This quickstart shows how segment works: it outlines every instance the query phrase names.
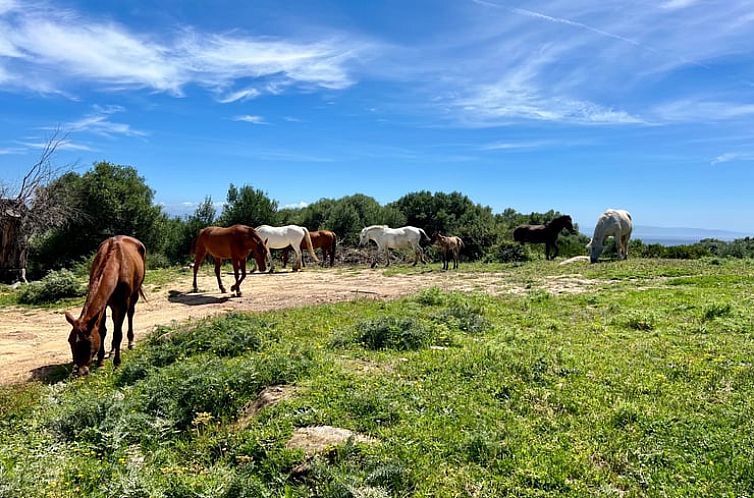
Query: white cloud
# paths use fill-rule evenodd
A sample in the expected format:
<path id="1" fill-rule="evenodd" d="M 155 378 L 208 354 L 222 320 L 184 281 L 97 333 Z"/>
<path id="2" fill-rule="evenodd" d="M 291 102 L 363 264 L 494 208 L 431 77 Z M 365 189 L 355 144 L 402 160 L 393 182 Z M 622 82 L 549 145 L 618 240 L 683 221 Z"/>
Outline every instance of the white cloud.
<path id="1" fill-rule="evenodd" d="M 255 124 L 268 124 L 262 116 L 254 115 L 250 115 L 242 115 L 234 117 L 233 120 Z"/>
<path id="2" fill-rule="evenodd" d="M 0 147 L 0 155 L 19 154 L 23 153 L 26 149 L 25 148 L 15 147 Z"/>
<path id="3" fill-rule="evenodd" d="M 248 88 L 232 92 L 222 97 L 218 98 L 219 103 L 230 103 L 238 101 L 242 101 L 252 99 L 258 97 L 263 92 L 253 87 Z"/>
<path id="4" fill-rule="evenodd" d="M 286 204 L 281 207 L 284 209 L 289 209 L 304 208 L 311 204 L 305 201 L 298 201 L 300 202 Z"/>
<path id="5" fill-rule="evenodd" d="M 100 84 L 103 89 L 144 88 L 181 95 L 185 86 L 192 83 L 204 86 L 220 96 L 221 101 L 230 102 L 256 96 L 261 90 L 248 87 L 231 90 L 237 81 L 257 80 L 263 90 L 271 93 L 293 85 L 312 88 L 343 89 L 355 83 L 348 69 L 364 52 L 374 49 L 374 45 L 337 36 L 313 41 L 290 40 L 247 36 L 241 33 L 225 34 L 206 33 L 184 28 L 169 39 L 162 33 L 139 33 L 116 23 L 89 19 L 75 12 L 53 8 L 42 3 L 30 3 L 22 7 L 18 4 L 0 0 L 0 57 L 5 57 L 5 71 L 10 77 L 0 83 L 37 91 L 58 89 L 71 80 Z"/>
<path id="6" fill-rule="evenodd" d="M 89 151 L 94 151 L 94 149 L 87 145 L 76 143 L 70 140 L 63 140 L 58 143 L 56 148 L 59 150 Z M 49 146 L 49 142 L 44 141 L 40 142 L 18 142 L 22 145 L 27 148 L 36 149 L 44 149 Z"/>
<path id="7" fill-rule="evenodd" d="M 672 10 L 685 8 L 697 3 L 699 0 L 668 0 L 660 5 L 661 8 L 668 9 Z"/>
<path id="8" fill-rule="evenodd" d="M 702 123 L 742 119 L 750 119 L 754 114 L 754 104 L 717 101 L 706 101 L 692 98 L 688 98 L 665 103 L 655 107 L 651 112 L 658 120 L 666 122 L 702 122 Z"/>
<path id="9" fill-rule="evenodd" d="M 715 165 L 735 161 L 754 161 L 754 154 L 750 153 L 745 153 L 731 152 L 729 153 L 725 153 L 718 156 L 713 159 L 710 164 Z"/>
<path id="10" fill-rule="evenodd" d="M 88 133 L 108 137 L 119 135 L 134 137 L 140 137 L 147 136 L 145 132 L 132 128 L 130 124 L 112 121 L 110 117 L 111 115 L 125 111 L 124 107 L 117 105 L 105 105 L 107 106 L 94 105 L 92 107 L 93 111 L 79 119 L 65 123 L 59 127 L 67 133 Z"/>

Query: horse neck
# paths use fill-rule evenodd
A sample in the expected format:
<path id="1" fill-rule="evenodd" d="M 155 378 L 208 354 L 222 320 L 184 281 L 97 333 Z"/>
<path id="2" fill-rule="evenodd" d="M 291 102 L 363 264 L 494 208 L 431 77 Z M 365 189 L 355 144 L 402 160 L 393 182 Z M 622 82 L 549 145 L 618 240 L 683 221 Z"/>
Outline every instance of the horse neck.
<path id="1" fill-rule="evenodd" d="M 106 255 L 101 271 L 98 272 L 91 281 L 86 301 L 81 313 L 80 321 L 85 323 L 101 313 L 105 308 L 118 283 L 120 265 L 111 254 Z"/>

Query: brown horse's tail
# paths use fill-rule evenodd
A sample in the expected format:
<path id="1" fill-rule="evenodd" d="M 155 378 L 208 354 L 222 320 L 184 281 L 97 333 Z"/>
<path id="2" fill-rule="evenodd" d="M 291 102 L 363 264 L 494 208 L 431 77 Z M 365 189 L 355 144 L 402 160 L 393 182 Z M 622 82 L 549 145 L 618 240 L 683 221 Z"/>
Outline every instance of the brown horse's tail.
<path id="1" fill-rule="evenodd" d="M 319 260 L 314 250 L 309 232 L 307 228 L 303 227 L 304 233 L 304 237 L 306 244 L 306 248 L 308 252 L 312 258 L 315 262 L 319 263 Z"/>
<path id="2" fill-rule="evenodd" d="M 139 294 L 144 301 L 148 303 L 149 301 L 143 289 L 143 284 L 139 289 Z"/>

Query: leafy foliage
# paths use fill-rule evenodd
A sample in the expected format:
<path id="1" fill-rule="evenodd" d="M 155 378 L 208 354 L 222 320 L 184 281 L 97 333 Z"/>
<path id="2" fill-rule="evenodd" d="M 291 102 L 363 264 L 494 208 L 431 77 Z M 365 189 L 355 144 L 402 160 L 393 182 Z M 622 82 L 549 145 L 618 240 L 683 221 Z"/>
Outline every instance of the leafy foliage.
<path id="1" fill-rule="evenodd" d="M 74 273 L 66 269 L 62 269 L 57 271 L 51 271 L 44 277 L 40 280 L 22 286 L 18 296 L 18 302 L 22 304 L 33 304 L 31 305 L 52 303 L 65 298 L 76 297 L 81 296 L 85 294 L 85 290 Z"/>

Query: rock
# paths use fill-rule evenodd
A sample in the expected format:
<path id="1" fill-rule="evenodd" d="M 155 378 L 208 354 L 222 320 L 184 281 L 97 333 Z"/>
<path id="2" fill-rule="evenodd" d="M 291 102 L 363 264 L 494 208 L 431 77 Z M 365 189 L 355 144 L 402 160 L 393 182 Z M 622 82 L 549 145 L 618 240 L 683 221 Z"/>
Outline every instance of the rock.
<path id="1" fill-rule="evenodd" d="M 235 429 L 242 429 L 249 425 L 250 421 L 262 410 L 279 402 L 290 398 L 294 395 L 297 389 L 295 386 L 287 385 L 280 385 L 266 388 L 260 392 L 256 399 L 247 403 L 241 412 L 238 419 L 234 425 Z"/>
<path id="2" fill-rule="evenodd" d="M 377 439 L 345 429 L 328 426 L 313 426 L 309 427 L 297 428 L 291 438 L 285 446 L 290 449 L 299 449 L 303 450 L 307 458 L 326 452 L 334 446 L 338 446 L 344 444 L 351 439 L 354 443 L 373 444 L 378 443 Z"/>

